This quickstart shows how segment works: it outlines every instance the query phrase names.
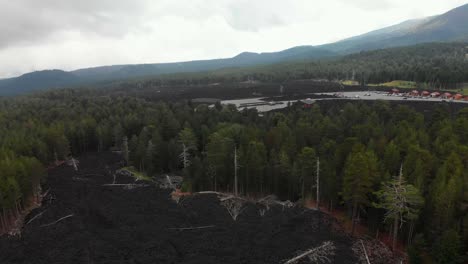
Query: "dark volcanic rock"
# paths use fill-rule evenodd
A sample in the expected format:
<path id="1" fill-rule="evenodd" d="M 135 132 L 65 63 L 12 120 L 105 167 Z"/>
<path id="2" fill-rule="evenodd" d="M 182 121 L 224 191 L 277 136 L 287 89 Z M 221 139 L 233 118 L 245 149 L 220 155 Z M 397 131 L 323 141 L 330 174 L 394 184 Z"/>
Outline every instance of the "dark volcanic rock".
<path id="1" fill-rule="evenodd" d="M 257 205 L 249 203 L 235 222 L 215 195 L 197 195 L 183 198 L 178 204 L 171 199 L 169 191 L 156 188 L 152 185 L 130 188 L 119 186 L 103 186 L 113 182 L 113 172 L 119 168 L 121 161 L 115 154 L 91 154 L 80 158 L 80 170 L 76 173 L 72 167 L 64 165 L 50 171 L 45 189 L 51 188 L 42 207 L 33 211 L 25 222 L 42 213 L 24 227 L 21 237 L 0 237 L 0 263 L 135 263 L 269 263 L 281 263 L 293 257 L 299 251 L 318 246 L 325 241 L 333 241 L 337 248 L 334 263 L 356 263 L 357 260 L 351 249 L 353 240 L 334 229 L 334 221 L 322 213 L 297 207 L 288 209 L 275 206 L 261 217 Z M 132 178 L 117 175 L 116 183 L 134 183 Z M 212 226 L 204 229 L 182 230 L 176 228 Z M 50 224 L 66 216 L 71 216 L 54 224 Z"/>

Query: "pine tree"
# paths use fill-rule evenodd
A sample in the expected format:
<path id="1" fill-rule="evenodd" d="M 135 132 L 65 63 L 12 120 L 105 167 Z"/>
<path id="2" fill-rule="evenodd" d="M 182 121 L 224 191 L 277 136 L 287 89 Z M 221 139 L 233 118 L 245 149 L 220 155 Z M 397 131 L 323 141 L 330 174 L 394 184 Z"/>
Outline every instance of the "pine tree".
<path id="1" fill-rule="evenodd" d="M 378 175 L 376 170 L 377 166 L 377 161 L 374 154 L 365 151 L 364 146 L 358 144 L 353 147 L 353 151 L 348 156 L 345 166 L 343 182 L 343 198 L 352 208 L 352 233 L 354 234 L 356 220 L 358 217 L 360 206 L 367 205 L 369 204 L 369 199 L 368 194 L 372 193 L 373 189 L 373 185 Z"/>
<path id="2" fill-rule="evenodd" d="M 412 221 L 418 218 L 420 209 L 423 205 L 424 201 L 417 188 L 410 184 L 407 184 L 403 176 L 402 166 L 398 177 L 383 185 L 383 188 L 379 191 L 375 193 L 378 198 L 379 202 L 374 204 L 374 207 L 386 209 L 385 220 L 393 220 L 393 241 L 392 246 L 395 251 L 398 231 L 406 220 Z"/>

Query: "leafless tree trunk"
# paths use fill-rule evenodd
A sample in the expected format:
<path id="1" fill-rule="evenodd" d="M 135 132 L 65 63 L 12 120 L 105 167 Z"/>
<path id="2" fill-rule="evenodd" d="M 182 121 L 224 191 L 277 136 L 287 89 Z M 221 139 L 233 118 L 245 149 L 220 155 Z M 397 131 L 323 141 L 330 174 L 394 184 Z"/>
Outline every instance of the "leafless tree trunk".
<path id="1" fill-rule="evenodd" d="M 310 261 L 312 263 L 331 263 L 332 261 L 331 257 L 335 255 L 335 252 L 336 248 L 333 242 L 329 241 L 327 241 L 318 247 L 308 250 L 285 262 L 284 264 L 293 264 L 307 257 Z"/>
<path id="2" fill-rule="evenodd" d="M 367 264 L 370 264 L 370 261 L 368 256 L 367 251 L 364 244 L 362 240 L 360 240 L 364 253 L 366 258 Z"/>
<path id="3" fill-rule="evenodd" d="M 395 252 L 397 239 L 399 225 L 398 220 L 399 220 L 398 217 L 395 217 L 393 226 L 394 224 L 393 230 L 394 228 L 393 235 L 392 248 Z"/>
<path id="4" fill-rule="evenodd" d="M 355 227 L 356 218 L 357 208 L 357 202 L 354 202 L 353 206 L 352 217 L 352 235 L 354 235 Z"/>
<path id="5" fill-rule="evenodd" d="M 78 167 L 76 161 L 72 156 L 71 159 L 75 172 L 76 171 L 78 171 Z"/>
<path id="6" fill-rule="evenodd" d="M 305 207 L 306 198 L 305 195 L 305 180 L 303 176 L 302 181 L 302 192 L 301 190 L 302 199 Z"/>
<path id="7" fill-rule="evenodd" d="M 122 148 L 122 150 L 124 158 L 126 165 L 129 163 L 129 152 L 128 143 L 128 139 L 125 135 L 125 137 L 123 137 Z"/>
<path id="8" fill-rule="evenodd" d="M 412 239 L 414 228 L 414 221 L 412 221 L 411 220 L 409 229 L 408 233 L 408 237 L 407 244 L 410 245 L 412 244 Z"/>
<path id="9" fill-rule="evenodd" d="M 320 210 L 319 206 L 320 202 L 320 174 L 319 176 L 320 168 L 320 161 L 318 157 L 317 160 L 317 165 L 316 182 L 316 209 L 319 210 Z"/>
<path id="10" fill-rule="evenodd" d="M 56 151 L 54 149 L 54 156 L 55 164 L 58 165 L 59 161 L 58 160 L 58 156 Z"/>
<path id="11" fill-rule="evenodd" d="M 235 145 L 234 152 L 234 192 L 235 196 L 238 196 L 238 165 L 237 152 L 237 148 Z"/>
<path id="12" fill-rule="evenodd" d="M 183 148 L 183 152 L 180 154 L 179 158 L 180 157 L 183 163 L 183 168 L 185 169 L 190 166 L 189 153 L 189 147 L 187 147 L 184 143 L 182 144 Z"/>

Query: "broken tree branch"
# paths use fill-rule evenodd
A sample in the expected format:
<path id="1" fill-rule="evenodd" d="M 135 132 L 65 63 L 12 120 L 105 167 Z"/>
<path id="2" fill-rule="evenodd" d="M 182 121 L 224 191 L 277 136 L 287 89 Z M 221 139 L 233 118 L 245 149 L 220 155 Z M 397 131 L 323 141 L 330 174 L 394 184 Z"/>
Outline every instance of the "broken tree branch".
<path id="1" fill-rule="evenodd" d="M 334 243 L 330 241 L 325 241 L 321 246 L 308 250 L 289 260 L 284 263 L 285 264 L 291 264 L 296 263 L 300 260 L 306 257 L 307 257 L 312 261 L 316 262 L 320 261 L 323 262 L 328 261 L 326 262 L 331 262 L 331 260 L 327 257 L 334 255 L 335 248 Z"/>
<path id="2" fill-rule="evenodd" d="M 368 264 L 370 264 L 369 257 L 368 257 L 366 249 L 364 244 L 362 240 L 360 240 L 361 244 L 363 248 L 366 259 Z"/>
<path id="3" fill-rule="evenodd" d="M 73 214 L 69 215 L 68 215 L 59 219 L 54 222 L 47 224 L 39 226 L 41 227 L 46 227 L 56 224 L 61 221 L 63 220 L 74 216 Z"/>
<path id="4" fill-rule="evenodd" d="M 28 225 L 29 224 L 34 220 L 40 217 L 43 213 L 47 211 L 47 209 L 42 212 L 38 214 L 29 220 L 25 225 Z"/>

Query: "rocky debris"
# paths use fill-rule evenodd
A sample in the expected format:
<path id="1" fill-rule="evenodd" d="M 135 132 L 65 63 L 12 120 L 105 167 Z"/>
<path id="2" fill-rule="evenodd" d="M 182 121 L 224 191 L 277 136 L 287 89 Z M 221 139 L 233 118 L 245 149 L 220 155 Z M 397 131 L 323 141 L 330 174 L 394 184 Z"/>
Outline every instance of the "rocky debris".
<path id="1" fill-rule="evenodd" d="M 128 177 L 133 177 L 133 173 L 128 170 L 124 169 L 120 169 L 115 172 L 115 173 L 117 176 Z"/>
<path id="2" fill-rule="evenodd" d="M 368 261 L 373 264 L 399 264 L 405 262 L 401 258 L 397 256 L 385 245 L 381 241 L 373 239 L 368 240 L 362 239 L 364 240 L 356 240 L 353 244 L 352 249 L 355 254 L 359 260 L 357 263 L 362 264 L 368 264 Z M 368 260 L 366 258 L 366 254 L 367 254 Z M 364 251 L 363 245 L 365 247 Z"/>

